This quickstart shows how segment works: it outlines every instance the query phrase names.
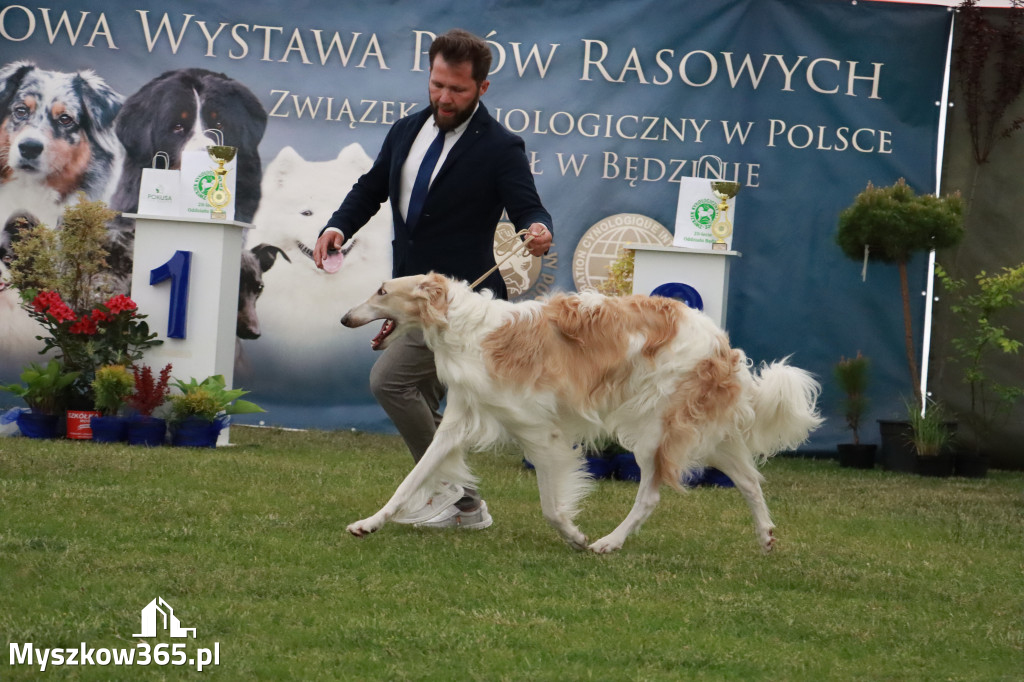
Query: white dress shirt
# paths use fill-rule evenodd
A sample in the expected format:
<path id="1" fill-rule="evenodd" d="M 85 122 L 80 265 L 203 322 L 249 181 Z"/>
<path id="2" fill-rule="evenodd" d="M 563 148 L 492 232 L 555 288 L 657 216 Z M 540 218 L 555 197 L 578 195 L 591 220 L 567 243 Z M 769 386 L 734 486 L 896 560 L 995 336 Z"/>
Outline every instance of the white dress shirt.
<path id="1" fill-rule="evenodd" d="M 421 128 L 410 149 L 402 169 L 399 197 L 400 204 L 399 208 L 403 219 L 407 218 L 409 204 L 413 186 L 423 159 L 430 145 L 438 134 L 438 128 L 433 116 L 429 116 Z M 446 133 L 443 148 L 431 176 L 431 183 L 443 165 L 449 153 L 468 127 L 472 114 L 468 119 L 454 129 Z"/>

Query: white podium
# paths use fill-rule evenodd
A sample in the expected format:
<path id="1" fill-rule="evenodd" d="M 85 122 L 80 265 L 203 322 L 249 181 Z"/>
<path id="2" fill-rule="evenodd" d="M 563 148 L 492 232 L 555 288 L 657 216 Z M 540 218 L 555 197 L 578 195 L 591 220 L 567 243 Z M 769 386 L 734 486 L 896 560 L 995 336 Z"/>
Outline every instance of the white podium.
<path id="1" fill-rule="evenodd" d="M 124 218 L 135 219 L 135 234 L 131 296 L 147 319 L 151 331 L 158 334 L 163 343 L 147 350 L 143 361 L 156 373 L 168 363 L 173 364 L 172 376 L 185 382 L 194 377 L 200 381 L 211 375 L 222 375 L 229 389 L 233 385 L 241 251 L 246 223 L 195 218 L 124 214 Z M 224 429 L 218 442 L 221 446 L 229 441 L 228 429 Z"/>
<path id="2" fill-rule="evenodd" d="M 732 259 L 741 257 L 740 252 L 644 244 L 635 244 L 628 247 L 634 250 L 635 256 L 633 283 L 633 293 L 649 295 L 654 289 L 663 284 L 674 282 L 686 284 L 697 290 L 704 304 L 704 312 L 722 328 L 726 328 L 726 308 L 728 293 L 730 264 Z"/>

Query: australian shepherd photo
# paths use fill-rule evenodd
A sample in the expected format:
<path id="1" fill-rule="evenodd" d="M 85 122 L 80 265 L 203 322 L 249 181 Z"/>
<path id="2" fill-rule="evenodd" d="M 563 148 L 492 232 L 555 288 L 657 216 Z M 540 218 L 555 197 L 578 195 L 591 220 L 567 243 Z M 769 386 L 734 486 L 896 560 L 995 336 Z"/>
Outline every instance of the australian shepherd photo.
<path id="1" fill-rule="evenodd" d="M 224 145 L 237 147 L 237 188 L 235 196 L 235 220 L 248 223 L 252 221 L 260 203 L 262 170 L 258 149 L 266 128 L 267 115 L 262 105 L 249 88 L 224 74 L 197 68 L 186 68 L 166 72 L 147 82 L 125 101 L 115 125 L 117 137 L 124 148 L 124 157 L 118 183 L 110 202 L 112 209 L 128 214 L 137 212 L 143 168 L 152 167 L 154 156 L 159 152 L 167 153 L 170 169 L 180 169 L 182 152 L 187 150 L 206 151 L 207 145 L 218 144 L 210 130 L 220 130 Z M 127 282 L 131 274 L 134 245 L 134 220 L 120 217 L 113 221 L 107 261 L 114 273 Z"/>
<path id="2" fill-rule="evenodd" d="M 112 203 L 112 208 L 132 213 L 137 210 L 142 169 L 152 166 L 154 154 L 161 151 L 168 155 L 170 169 L 180 168 L 182 150 L 190 149 L 205 151 L 207 146 L 216 143 L 208 130 L 220 130 L 224 144 L 237 147 L 237 188 L 235 218 L 241 222 L 251 222 L 259 205 L 262 170 L 258 149 L 266 128 L 267 114 L 259 100 L 244 84 L 223 74 L 197 68 L 188 68 L 166 72 L 148 82 L 127 99 L 116 125 L 117 135 L 126 150 L 119 186 Z"/>
<path id="3" fill-rule="evenodd" d="M 0 71 L 0 206 L 4 211 L 0 221 L 4 221 L 16 211 L 25 211 L 52 227 L 65 204 L 80 190 L 89 200 L 107 199 L 114 185 L 122 148 L 114 133 L 113 124 L 124 99 L 92 71 L 62 72 L 41 69 L 27 60 L 5 64 Z"/>
<path id="4" fill-rule="evenodd" d="M 546 300 L 515 303 L 494 299 L 488 292 L 474 293 L 466 283 L 431 274 L 393 279 L 342 318 L 342 324 L 355 328 L 383 318 L 382 332 L 372 341 L 375 348 L 385 348 L 394 336 L 419 327 L 435 356 L 438 376 L 448 388 L 447 408 L 431 445 L 388 502 L 375 515 L 348 525 L 348 531 L 359 538 L 418 508 L 432 492 L 447 484 L 470 486 L 476 484 L 464 460 L 464 452 L 513 441 L 535 467 L 543 515 L 571 547 L 602 553 L 615 551 L 653 513 L 663 485 L 680 488 L 683 474 L 710 465 L 728 474 L 751 508 L 758 545 L 766 552 L 774 547 L 773 525 L 761 489 L 762 476 L 756 467 L 777 452 L 798 447 L 821 422 L 816 405 L 820 386 L 809 373 L 781 361 L 755 368 L 742 351 L 730 347 L 726 334 L 705 315 L 673 299 L 638 295 L 613 298 L 594 293 L 558 294 Z M 608 435 L 634 453 L 642 474 L 635 502 L 625 519 L 608 535 L 591 543 L 574 523 L 578 505 L 593 483 L 584 471 L 580 443 L 589 443 Z"/>

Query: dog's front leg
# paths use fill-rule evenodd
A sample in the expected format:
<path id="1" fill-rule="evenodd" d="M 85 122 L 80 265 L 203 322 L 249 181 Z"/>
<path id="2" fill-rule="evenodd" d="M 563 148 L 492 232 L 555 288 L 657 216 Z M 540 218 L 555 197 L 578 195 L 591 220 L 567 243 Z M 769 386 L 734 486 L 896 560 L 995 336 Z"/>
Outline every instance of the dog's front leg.
<path id="1" fill-rule="evenodd" d="M 613 552 L 621 548 L 627 537 L 638 529 L 653 511 L 660 499 L 659 485 L 653 480 L 652 472 L 641 467 L 641 479 L 633 506 L 627 516 L 614 531 L 590 545 L 589 549 L 595 553 L 602 554 Z"/>
<path id="2" fill-rule="evenodd" d="M 454 428 L 446 428 L 444 419 L 423 456 L 398 487 L 388 502 L 373 516 L 353 523 L 347 526 L 348 532 L 357 537 L 363 537 L 380 529 L 410 498 L 432 475 L 453 449 L 461 444 L 461 439 L 456 433 Z"/>
<path id="3" fill-rule="evenodd" d="M 578 463 L 567 446 L 566 454 L 563 458 L 552 461 L 550 457 L 539 456 L 535 453 L 529 460 L 534 463 L 543 515 L 548 522 L 571 547 L 580 550 L 587 549 L 587 538 L 573 521 L 576 513 L 576 502 L 589 486 L 589 482 L 578 468 Z M 557 446 L 553 445 L 552 450 Z"/>

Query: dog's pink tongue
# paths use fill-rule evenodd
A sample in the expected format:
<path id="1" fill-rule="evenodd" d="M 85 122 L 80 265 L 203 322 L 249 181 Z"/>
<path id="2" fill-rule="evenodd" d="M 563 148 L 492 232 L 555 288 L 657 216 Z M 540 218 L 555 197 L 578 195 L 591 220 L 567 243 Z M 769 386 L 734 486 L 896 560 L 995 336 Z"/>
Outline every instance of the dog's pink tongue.
<path id="1" fill-rule="evenodd" d="M 344 260 L 344 256 L 340 250 L 338 251 L 329 251 L 323 261 L 323 268 L 325 272 L 333 274 L 341 268 Z"/>
<path id="2" fill-rule="evenodd" d="M 383 341 L 393 330 L 393 322 L 390 320 L 385 320 L 379 332 L 371 341 L 371 348 L 378 351 Z"/>

